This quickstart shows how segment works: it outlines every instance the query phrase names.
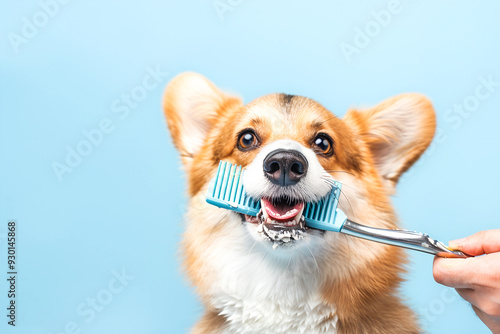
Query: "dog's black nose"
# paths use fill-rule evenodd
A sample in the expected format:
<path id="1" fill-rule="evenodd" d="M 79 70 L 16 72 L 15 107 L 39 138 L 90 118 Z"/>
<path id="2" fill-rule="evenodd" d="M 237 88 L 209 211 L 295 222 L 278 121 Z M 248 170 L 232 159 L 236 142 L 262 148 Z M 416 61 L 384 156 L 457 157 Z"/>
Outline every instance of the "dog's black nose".
<path id="1" fill-rule="evenodd" d="M 266 176 L 272 183 L 284 186 L 294 185 L 299 182 L 301 178 L 306 175 L 308 167 L 307 159 L 299 152 L 295 150 L 290 150 L 278 149 L 268 154 L 263 163 L 263 169 Z"/>

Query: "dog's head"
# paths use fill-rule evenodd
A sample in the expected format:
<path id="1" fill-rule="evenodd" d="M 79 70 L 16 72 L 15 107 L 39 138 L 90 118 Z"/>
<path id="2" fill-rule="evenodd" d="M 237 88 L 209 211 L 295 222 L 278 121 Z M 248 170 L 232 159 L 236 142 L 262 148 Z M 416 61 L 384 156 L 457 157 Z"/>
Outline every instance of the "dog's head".
<path id="1" fill-rule="evenodd" d="M 196 233 L 219 235 L 239 241 L 239 247 L 258 246 L 277 255 L 308 246 L 310 251 L 327 256 L 333 251 L 341 252 L 342 243 L 355 242 L 335 233 L 303 228 L 300 217 L 305 203 L 320 199 L 330 191 L 332 179 L 343 183 L 339 206 L 351 220 L 371 226 L 389 228 L 394 226 L 396 220 L 390 205 L 390 197 L 400 176 L 417 160 L 431 142 L 435 127 L 435 118 L 432 106 L 424 96 L 416 94 L 403 94 L 387 100 L 372 108 L 364 110 L 350 110 L 342 119 L 338 118 L 320 104 L 308 98 L 283 94 L 273 94 L 262 97 L 244 105 L 240 99 L 222 92 L 204 77 L 193 73 L 178 75 L 168 86 L 164 98 L 164 109 L 174 144 L 180 152 L 188 178 L 191 207 L 197 207 L 190 220 L 196 220 Z M 249 195 L 262 201 L 262 215 L 259 219 L 212 207 L 204 202 L 203 195 L 221 159 L 245 167 L 244 186 Z M 295 235 L 300 233 L 300 238 L 285 238 L 276 245 L 276 235 L 283 232 Z M 224 233 L 221 224 L 230 225 Z M 223 215 L 214 213 L 224 211 Z"/>

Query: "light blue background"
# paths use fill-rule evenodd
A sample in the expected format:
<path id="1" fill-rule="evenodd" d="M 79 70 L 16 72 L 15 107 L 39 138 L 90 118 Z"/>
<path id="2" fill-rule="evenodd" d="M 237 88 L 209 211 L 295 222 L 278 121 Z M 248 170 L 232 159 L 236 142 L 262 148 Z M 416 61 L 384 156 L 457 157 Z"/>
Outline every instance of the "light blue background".
<path id="1" fill-rule="evenodd" d="M 165 125 L 160 102 L 165 84 L 175 75 L 186 70 L 199 71 L 222 87 L 241 94 L 246 102 L 266 93 L 284 92 L 312 97 L 340 116 L 354 105 L 371 105 L 400 92 L 415 91 L 428 95 L 434 103 L 443 137 L 400 184 L 394 202 L 404 227 L 425 232 L 443 241 L 498 227 L 500 140 L 500 86 L 458 125 L 445 119 L 445 112 L 473 95 L 481 77 L 500 81 L 498 32 L 500 28 L 498 1 L 400 1 L 401 11 L 348 62 L 341 50 L 341 42 L 353 44 L 356 27 L 362 29 L 374 19 L 371 12 L 387 9 L 389 1 L 358 1 L 354 3 L 335 1 L 232 1 L 232 7 L 220 20 L 212 1 L 71 1 L 60 8 L 16 53 L 9 40 L 9 33 L 21 34 L 25 16 L 31 22 L 41 9 L 39 1 L 3 2 L 0 17 L 0 147 L 1 157 L 0 190 L 0 278 L 5 274 L 5 237 L 7 220 L 16 219 L 19 225 L 19 273 L 18 326 L 14 329 L 6 325 L 4 311 L 0 312 L 1 333 L 60 333 L 71 320 L 79 325 L 82 333 L 185 333 L 201 314 L 201 307 L 181 274 L 177 249 L 182 231 L 182 214 L 185 204 L 185 180 Z M 432 256 L 411 252 L 408 279 L 401 292 L 418 313 L 430 333 L 489 333 L 467 305 L 431 279 Z M 55 161 L 64 162 L 68 146 L 73 148 L 85 138 L 81 132 L 97 128 L 101 119 L 109 118 L 116 128 L 60 183 L 50 165 Z M 78 305 L 104 291 L 113 277 L 112 270 L 123 270 L 136 277 L 88 324 L 76 311 Z M 142 83 L 149 67 L 170 73 L 122 120 L 113 112 L 112 103 Z M 6 307 L 6 282 L 1 278 L 0 309 Z"/>

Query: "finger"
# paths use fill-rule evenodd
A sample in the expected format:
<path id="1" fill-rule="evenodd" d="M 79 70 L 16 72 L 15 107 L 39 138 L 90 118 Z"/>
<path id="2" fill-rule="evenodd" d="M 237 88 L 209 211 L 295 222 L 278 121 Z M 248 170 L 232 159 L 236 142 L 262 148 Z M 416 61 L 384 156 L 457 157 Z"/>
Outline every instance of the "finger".
<path id="1" fill-rule="evenodd" d="M 475 307 L 479 307 L 479 298 L 477 297 L 477 293 L 474 289 L 470 288 L 456 288 L 457 293 L 465 300 Z"/>
<path id="2" fill-rule="evenodd" d="M 450 248 L 460 250 L 467 254 L 475 256 L 485 254 L 500 252 L 500 228 L 495 230 L 482 231 L 474 234 L 468 237 L 462 239 L 450 241 L 449 244 Z"/>
<path id="3" fill-rule="evenodd" d="M 436 256 L 434 259 L 433 268 L 433 275 L 436 282 L 454 288 L 471 288 L 476 281 L 477 270 L 476 269 L 476 263 L 478 258 L 468 258 L 464 259 L 460 258 L 444 258 Z"/>
<path id="4" fill-rule="evenodd" d="M 500 326 L 497 314 L 498 314 L 498 304 L 491 300 L 488 290 L 477 289 L 479 290 L 467 289 L 456 289 L 456 290 L 460 296 L 471 304 L 475 312 L 482 321 L 491 329 L 493 325 Z"/>
<path id="5" fill-rule="evenodd" d="M 500 332 L 500 323 L 494 319 L 493 319 L 477 307 L 473 305 L 472 306 L 473 310 L 483 323 L 491 330 L 493 334 L 499 334 Z"/>

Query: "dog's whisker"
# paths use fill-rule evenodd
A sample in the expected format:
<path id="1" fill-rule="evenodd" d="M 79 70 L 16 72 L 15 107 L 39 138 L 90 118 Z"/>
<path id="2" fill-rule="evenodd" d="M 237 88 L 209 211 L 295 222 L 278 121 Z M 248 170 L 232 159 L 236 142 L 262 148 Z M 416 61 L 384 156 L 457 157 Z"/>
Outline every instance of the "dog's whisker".
<path id="1" fill-rule="evenodd" d="M 337 172 L 340 173 L 346 173 L 355 176 L 353 173 L 347 171 L 335 170 L 325 170 L 326 173 L 322 173 L 324 174 L 320 177 L 326 180 L 328 180 L 335 181 L 331 175 L 329 173 Z M 358 194 L 363 195 L 363 193 L 358 189 L 350 185 L 343 181 L 342 180 L 342 185 L 348 187 L 353 190 L 357 192 Z"/>
<path id="2" fill-rule="evenodd" d="M 356 176 L 352 173 L 347 171 L 339 170 L 324 170 L 328 173 L 345 173 L 349 174 L 353 176 Z"/>
<path id="3" fill-rule="evenodd" d="M 349 199 L 345 193 L 341 190 L 340 195 L 344 195 L 344 197 L 347 201 L 348 205 L 349 205 L 352 216 L 355 221 L 356 217 L 353 210 L 352 206 Z"/>
<path id="4" fill-rule="evenodd" d="M 288 270 L 293 257 L 294 257 L 295 253 L 295 249 L 290 256 L 289 259 L 289 260 L 287 264 L 287 266 L 282 276 L 282 277 L 286 277 L 286 275 Z"/>
<path id="5" fill-rule="evenodd" d="M 262 258 L 258 264 L 255 269 L 255 272 L 258 272 L 258 270 L 260 267 L 260 266 L 268 254 L 268 252 L 265 252 Z"/>
<path id="6" fill-rule="evenodd" d="M 313 253 L 308 245 L 306 243 L 306 247 L 311 255 L 315 263 L 318 275 L 320 273 L 320 269 L 317 261 Z"/>
<path id="7" fill-rule="evenodd" d="M 359 190 L 358 189 L 351 186 L 343 182 L 342 181 L 342 185 L 347 187 L 351 189 L 356 192 L 356 193 L 362 197 L 365 197 L 363 192 Z"/>
<path id="8" fill-rule="evenodd" d="M 344 191 L 341 190 L 339 196 L 343 195 L 346 199 L 348 203 L 351 213 L 352 217 L 355 219 L 355 214 L 349 199 Z M 322 177 L 323 179 L 333 187 L 335 184 L 333 179 L 328 173 L 328 176 Z M 359 193 L 361 193 L 360 191 L 344 183 L 342 183 L 343 187 L 344 185 L 349 188 L 350 188 Z M 337 198 L 338 201 L 340 201 L 340 198 Z"/>
<path id="9" fill-rule="evenodd" d="M 248 253 L 248 255 L 251 254 L 253 249 L 257 243 L 257 239 L 255 239 L 253 244 Z"/>
<path id="10" fill-rule="evenodd" d="M 355 188 L 344 182 L 341 182 L 343 187 L 344 186 L 347 187 L 351 189 L 361 196 L 364 197 L 364 196 L 363 192 L 362 192 L 356 188 Z M 334 180 L 329 178 L 324 178 L 325 181 L 329 182 L 332 186 L 335 185 L 334 182 Z"/>

